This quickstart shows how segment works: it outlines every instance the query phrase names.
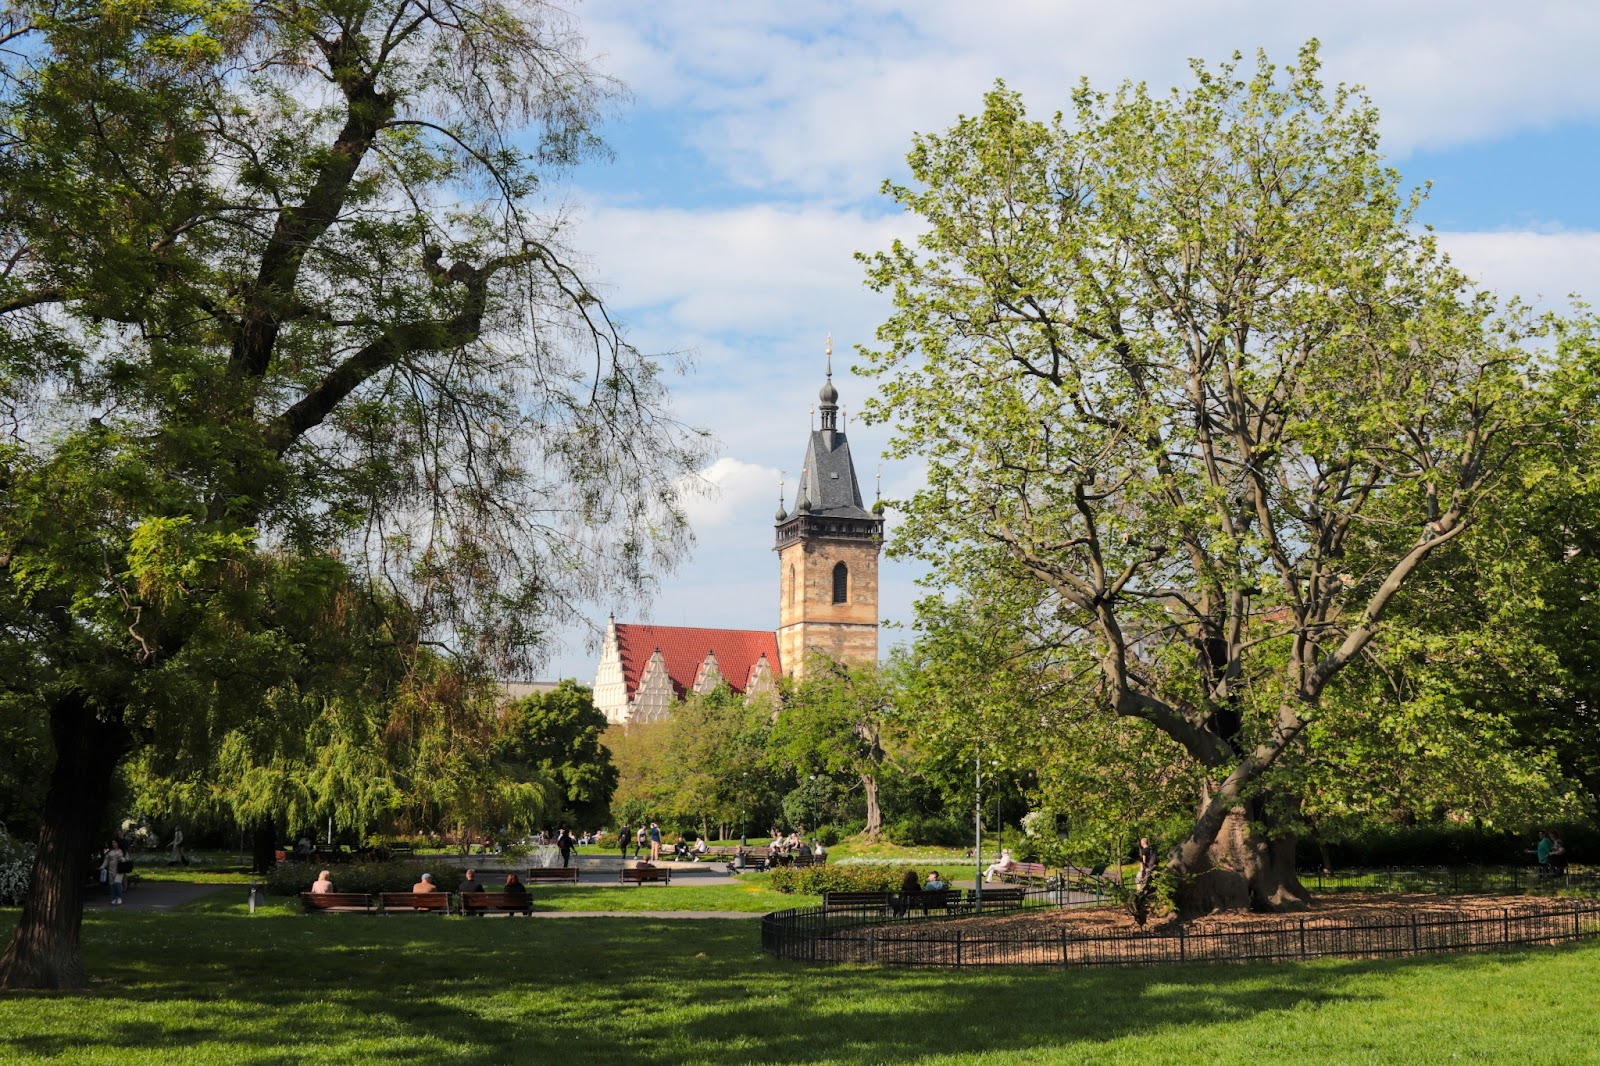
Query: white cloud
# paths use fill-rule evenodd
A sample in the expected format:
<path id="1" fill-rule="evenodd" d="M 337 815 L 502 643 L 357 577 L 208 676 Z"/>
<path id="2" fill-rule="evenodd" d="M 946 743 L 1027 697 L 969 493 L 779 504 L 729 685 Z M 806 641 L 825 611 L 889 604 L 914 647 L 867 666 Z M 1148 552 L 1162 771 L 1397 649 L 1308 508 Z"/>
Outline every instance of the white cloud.
<path id="1" fill-rule="evenodd" d="M 1437 234 L 1440 245 L 1460 268 L 1503 297 L 1518 295 L 1556 310 L 1566 309 L 1568 295 L 1575 293 L 1592 301 L 1600 298 L 1600 232 L 1540 232 L 1510 231 L 1506 232 L 1450 232 Z"/>
<path id="2" fill-rule="evenodd" d="M 692 527 L 702 536 L 708 528 L 725 524 L 736 516 L 743 517 L 760 511 L 762 497 L 770 501 L 772 511 L 776 510 L 779 470 L 725 456 L 698 473 L 697 486 L 691 486 L 686 509 Z"/>
<path id="3" fill-rule="evenodd" d="M 1041 113 L 1064 105 L 1078 77 L 1108 89 L 1129 78 L 1161 87 L 1188 82 L 1189 58 L 1218 59 L 1264 46 L 1279 64 L 1291 63 L 1300 44 L 1314 35 L 1323 41 L 1326 78 L 1366 84 L 1384 115 L 1387 149 L 1397 155 L 1569 120 L 1600 118 L 1600 79 L 1593 75 L 1594 45 L 1600 37 L 1600 5 L 1581 0 L 1512 5 L 1494 0 L 1460 0 L 1444 14 L 1437 3 L 1362 0 L 1336 5 L 1286 5 L 1277 0 L 1244 0 L 1225 7 L 1169 0 L 1119 5 L 1051 0 L 996 0 L 977 9 L 967 0 L 795 4 L 730 2 L 684 7 L 609 0 L 585 8 L 591 32 L 634 69 L 618 68 L 648 106 L 669 108 L 694 124 L 693 142 L 719 167 L 750 185 L 866 199 L 884 176 L 897 170 L 914 131 L 936 131 L 979 106 L 982 92 L 999 76 L 1018 88 Z"/>

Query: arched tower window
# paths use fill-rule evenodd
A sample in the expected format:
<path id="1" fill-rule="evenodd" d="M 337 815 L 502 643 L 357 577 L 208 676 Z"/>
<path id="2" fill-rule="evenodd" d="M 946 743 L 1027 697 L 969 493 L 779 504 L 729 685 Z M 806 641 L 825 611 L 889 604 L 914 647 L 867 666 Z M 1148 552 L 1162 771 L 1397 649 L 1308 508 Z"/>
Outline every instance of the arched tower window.
<path id="1" fill-rule="evenodd" d="M 788 592 L 789 590 L 789 606 L 794 607 L 796 598 L 796 578 L 795 567 L 791 564 L 789 571 Z"/>
<path id="2" fill-rule="evenodd" d="M 833 569 L 833 586 L 832 603 L 837 604 L 843 604 L 848 602 L 848 586 L 849 582 L 848 569 L 845 563 L 839 561 Z"/>

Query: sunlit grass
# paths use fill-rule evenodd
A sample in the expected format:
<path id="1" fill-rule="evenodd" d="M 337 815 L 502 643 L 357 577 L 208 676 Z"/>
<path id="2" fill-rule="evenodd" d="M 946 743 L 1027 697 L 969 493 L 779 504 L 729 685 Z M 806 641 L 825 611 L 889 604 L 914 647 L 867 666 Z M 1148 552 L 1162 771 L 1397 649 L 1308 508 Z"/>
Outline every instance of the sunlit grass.
<path id="1" fill-rule="evenodd" d="M 429 1063 L 1053 1063 L 1582 1061 L 1600 1044 L 1600 1024 L 1590 991 L 1600 979 L 1600 946 L 1434 959 L 1098 971 L 1042 969 L 939 971 L 814 967 L 772 960 L 757 951 L 757 924 L 746 920 L 583 919 L 470 919 L 421 916 L 299 915 L 292 901 L 275 901 L 250 918 L 230 893 L 170 914 L 98 911 L 86 916 L 83 949 L 97 984 L 86 995 L 0 995 L 0 1063 L 168 1064 L 425 1061 Z M 14 912 L 0 913 L 0 934 L 8 933 Z"/>

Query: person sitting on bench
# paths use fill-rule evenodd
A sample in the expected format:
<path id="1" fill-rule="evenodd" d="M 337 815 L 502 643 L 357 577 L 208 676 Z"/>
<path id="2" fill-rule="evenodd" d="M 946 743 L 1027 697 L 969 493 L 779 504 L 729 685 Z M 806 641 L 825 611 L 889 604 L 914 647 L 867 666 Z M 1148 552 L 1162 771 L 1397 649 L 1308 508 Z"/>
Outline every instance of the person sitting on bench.
<path id="1" fill-rule="evenodd" d="M 696 841 L 692 849 L 692 855 L 697 858 L 709 854 L 709 849 L 704 837 L 699 837 Z"/>
<path id="2" fill-rule="evenodd" d="M 923 891 L 930 892 L 949 890 L 950 885 L 942 879 L 938 871 L 934 871 L 930 873 L 927 881 L 923 887 Z"/>
<path id="3" fill-rule="evenodd" d="M 1002 849 L 1001 856 L 996 862 L 985 869 L 984 874 L 984 883 L 991 883 L 996 873 L 1007 873 L 1014 869 L 1016 865 L 1008 849 Z"/>
<path id="4" fill-rule="evenodd" d="M 458 888 L 458 892 L 481 892 L 485 891 L 484 887 L 477 877 L 477 872 L 473 869 L 466 869 L 463 880 Z"/>
<path id="5" fill-rule="evenodd" d="M 519 897 L 525 899 L 529 891 L 514 872 L 507 875 L 503 890 L 505 894 Z"/>
<path id="6" fill-rule="evenodd" d="M 317 879 L 310 888 L 311 894 L 325 894 L 334 892 L 334 888 L 331 878 L 331 872 L 325 869 L 320 872 Z"/>

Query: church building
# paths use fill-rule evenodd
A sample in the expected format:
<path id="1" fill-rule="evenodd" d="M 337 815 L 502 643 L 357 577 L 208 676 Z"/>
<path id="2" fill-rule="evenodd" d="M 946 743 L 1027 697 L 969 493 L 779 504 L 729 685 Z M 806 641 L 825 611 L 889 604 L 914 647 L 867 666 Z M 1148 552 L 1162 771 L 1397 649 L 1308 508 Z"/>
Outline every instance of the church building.
<path id="1" fill-rule="evenodd" d="M 720 680 L 747 698 L 775 690 L 778 676 L 804 677 L 808 658 L 817 652 L 841 663 L 876 662 L 878 655 L 878 564 L 884 523 L 881 515 L 865 508 L 838 406 L 839 394 L 832 382 L 830 340 L 826 381 L 819 394 L 820 427 L 810 431 L 794 507 L 789 511 L 781 503 L 774 520 L 779 569 L 777 632 L 608 623 L 594 687 L 594 703 L 612 724 L 657 721 L 669 716 L 673 704 L 691 693 L 711 691 Z"/>

